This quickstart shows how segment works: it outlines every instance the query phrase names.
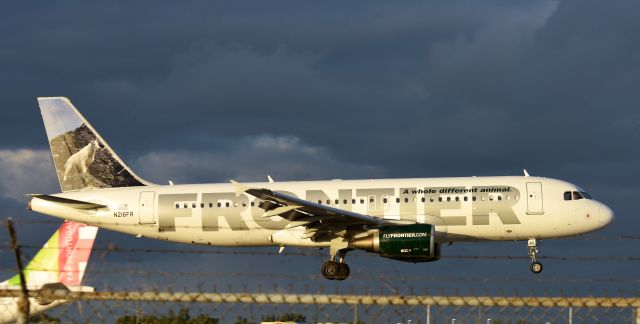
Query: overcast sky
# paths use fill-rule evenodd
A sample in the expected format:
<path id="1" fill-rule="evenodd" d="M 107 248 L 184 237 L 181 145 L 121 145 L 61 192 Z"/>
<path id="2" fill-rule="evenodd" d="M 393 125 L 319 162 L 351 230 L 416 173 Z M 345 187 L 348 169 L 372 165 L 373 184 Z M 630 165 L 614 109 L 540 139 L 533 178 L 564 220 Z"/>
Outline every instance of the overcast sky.
<path id="1" fill-rule="evenodd" d="M 516 175 L 526 168 L 531 174 L 563 179 L 579 185 L 613 208 L 617 221 L 597 236 L 638 235 L 639 219 L 634 203 L 640 198 L 640 148 L 640 2 L 635 0 L 503 1 L 239 1 L 143 2 L 117 1 L 94 3 L 79 1 L 8 2 L 0 4 L 0 196 L 5 213 L 17 219 L 44 220 L 52 219 L 24 211 L 25 193 L 59 191 L 36 100 L 37 96 L 68 96 L 106 140 L 139 175 L 158 183 L 221 182 L 230 179 L 263 181 L 268 173 L 277 180 L 356 178 Z M 495 261 L 442 261 L 433 264 L 411 265 L 376 261 L 365 257 L 352 259 L 352 271 L 365 271 L 366 263 L 380 265 L 374 273 L 409 272 L 443 274 L 458 266 L 460 275 L 529 274 L 527 260 L 497 261 L 502 272 L 491 272 Z M 549 255 L 610 255 L 637 256 L 638 240 L 576 241 L 547 242 L 542 251 Z M 601 262 L 547 261 L 544 275 L 551 277 L 584 273 L 606 277 L 638 275 L 639 261 L 618 262 L 615 266 Z M 445 248 L 445 253 L 527 255 L 524 243 L 470 244 Z M 99 245 L 117 241 L 130 247 L 149 246 L 184 248 L 176 244 L 131 239 L 123 234 L 100 232 Z M 30 244 L 41 244 L 56 224 L 45 226 L 21 225 L 22 235 Z M 291 256 L 286 270 L 270 259 L 261 260 L 275 273 L 290 271 L 297 259 Z M 304 273 L 317 275 L 322 258 L 302 267 Z M 12 267 L 8 252 L 2 251 L 0 267 Z M 157 267 L 177 267 L 168 256 Z M 208 256 L 206 261 L 218 265 L 224 256 Z"/>

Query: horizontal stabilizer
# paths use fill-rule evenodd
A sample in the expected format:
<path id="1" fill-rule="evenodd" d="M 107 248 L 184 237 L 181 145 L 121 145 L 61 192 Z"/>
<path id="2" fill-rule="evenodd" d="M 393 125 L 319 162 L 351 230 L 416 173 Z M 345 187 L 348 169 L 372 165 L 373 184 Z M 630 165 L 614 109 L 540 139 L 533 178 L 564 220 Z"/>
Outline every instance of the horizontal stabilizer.
<path id="1" fill-rule="evenodd" d="M 64 205 L 71 208 L 78 209 L 86 210 L 107 208 L 107 206 L 105 205 L 88 202 L 77 200 L 59 197 L 50 195 L 40 194 L 31 194 L 30 197 L 52 202 L 58 204 Z"/>

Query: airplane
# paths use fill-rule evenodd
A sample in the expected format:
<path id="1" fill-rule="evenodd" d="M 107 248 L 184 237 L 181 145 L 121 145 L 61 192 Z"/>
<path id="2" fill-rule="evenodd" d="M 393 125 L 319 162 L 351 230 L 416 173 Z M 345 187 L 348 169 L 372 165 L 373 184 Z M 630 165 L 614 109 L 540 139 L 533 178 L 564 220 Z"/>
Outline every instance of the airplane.
<path id="1" fill-rule="evenodd" d="M 228 183 L 207 184 L 159 185 L 144 180 L 131 170 L 79 112 L 68 98 L 62 97 L 42 97 L 38 100 L 62 193 L 31 195 L 28 210 L 141 237 L 198 245 L 225 246 L 276 246 L 281 253 L 285 246 L 328 248 L 330 257 L 321 267 L 322 276 L 331 280 L 345 280 L 351 273 L 345 259 L 350 250 L 364 250 L 391 259 L 410 262 L 429 262 L 441 259 L 441 245 L 456 242 L 502 241 L 526 241 L 532 273 L 540 273 L 543 267 L 537 258 L 539 240 L 574 236 L 601 229 L 613 221 L 614 212 L 576 185 L 560 180 L 530 176 L 527 172 L 522 176 L 347 180 L 279 182 L 268 176 L 269 182 L 239 183 L 232 180 Z"/>
<path id="2" fill-rule="evenodd" d="M 24 276 L 27 289 L 31 291 L 46 291 L 53 295 L 60 296 L 59 300 L 29 297 L 30 311 L 28 315 L 32 316 L 68 302 L 64 298 L 64 294 L 70 291 L 79 292 L 89 292 L 94 291 L 93 287 L 81 285 L 97 232 L 99 228 L 66 220 L 55 232 L 24 269 Z M 19 297 L 0 297 L 0 324 L 9 323 L 15 323 L 18 319 L 18 305 Z M 21 290 L 20 275 L 16 275 L 0 284 L 0 290 Z"/>

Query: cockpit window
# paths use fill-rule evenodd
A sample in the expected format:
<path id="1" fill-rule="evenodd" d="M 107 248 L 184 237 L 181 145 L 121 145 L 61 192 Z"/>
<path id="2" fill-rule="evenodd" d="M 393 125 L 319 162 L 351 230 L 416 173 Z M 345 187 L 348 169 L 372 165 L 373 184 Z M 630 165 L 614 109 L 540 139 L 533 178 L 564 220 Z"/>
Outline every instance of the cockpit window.
<path id="1" fill-rule="evenodd" d="M 564 200 L 573 200 L 588 199 L 592 199 L 592 198 L 587 192 L 581 191 L 565 191 L 563 195 Z"/>
<path id="2" fill-rule="evenodd" d="M 579 193 L 581 192 L 575 191 L 573 191 L 573 200 L 576 200 L 583 199 L 583 196 Z"/>

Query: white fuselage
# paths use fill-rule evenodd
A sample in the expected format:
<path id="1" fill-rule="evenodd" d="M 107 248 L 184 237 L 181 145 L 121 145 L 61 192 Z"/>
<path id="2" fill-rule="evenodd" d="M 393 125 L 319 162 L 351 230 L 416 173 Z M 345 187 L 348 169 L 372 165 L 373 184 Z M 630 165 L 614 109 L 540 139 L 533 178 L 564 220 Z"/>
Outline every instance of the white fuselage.
<path id="1" fill-rule="evenodd" d="M 19 297 L 4 297 L 0 299 L 0 324 L 16 323 L 19 317 L 18 306 Z M 30 317 L 40 313 L 52 308 L 56 307 L 67 302 L 68 301 L 62 300 L 56 300 L 46 304 L 40 304 L 36 298 L 29 298 L 29 305 L 30 303 L 29 311 Z"/>
<path id="2" fill-rule="evenodd" d="M 0 297 L 0 324 L 17 323 L 19 316 L 19 310 L 18 306 L 20 297 Z M 43 299 L 33 297 L 29 297 L 29 315 L 30 317 L 41 313 L 45 311 L 63 304 L 68 303 L 69 302 L 65 299 L 43 300 Z M 87 292 L 94 291 L 93 287 L 79 286 L 69 286 L 68 288 L 72 291 L 83 292 Z M 28 286 L 30 296 L 33 296 L 42 285 L 36 285 L 34 286 Z M 7 290 L 15 292 L 21 291 L 19 287 L 8 287 L 0 286 L 0 290 Z"/>
<path id="3" fill-rule="evenodd" d="M 415 222 L 435 225 L 437 242 L 543 239 L 566 237 L 590 232 L 605 226 L 613 220 L 613 212 L 602 203 L 590 199 L 568 200 L 563 199 L 565 192 L 581 191 L 574 185 L 560 180 L 536 177 L 509 176 L 503 177 L 430 178 L 369 180 L 349 180 L 249 183 L 243 184 L 252 188 L 266 188 L 325 205 L 375 217 L 411 223 Z M 89 210 L 74 209 L 36 198 L 30 202 L 30 208 L 38 212 L 134 235 L 185 243 L 224 246 L 266 246 L 270 245 L 313 246 L 326 246 L 329 242 L 315 242 L 303 236 L 304 228 L 287 226 L 291 222 L 278 216 L 263 217 L 263 210 L 258 207 L 260 201 L 245 193 L 237 196 L 231 184 L 194 184 L 103 189 L 63 193 L 55 196 L 107 205 L 107 209 Z"/>

